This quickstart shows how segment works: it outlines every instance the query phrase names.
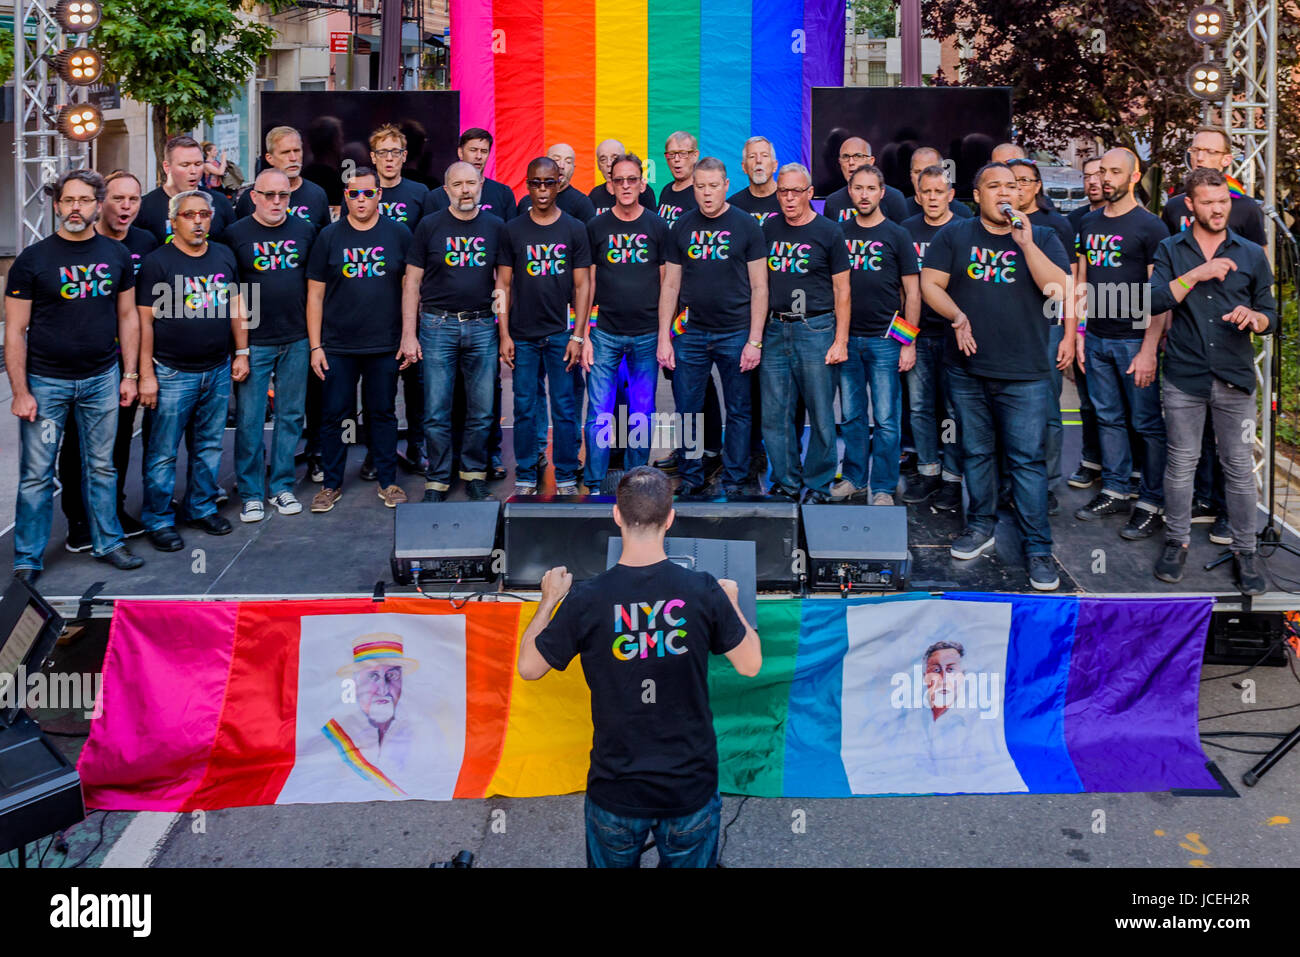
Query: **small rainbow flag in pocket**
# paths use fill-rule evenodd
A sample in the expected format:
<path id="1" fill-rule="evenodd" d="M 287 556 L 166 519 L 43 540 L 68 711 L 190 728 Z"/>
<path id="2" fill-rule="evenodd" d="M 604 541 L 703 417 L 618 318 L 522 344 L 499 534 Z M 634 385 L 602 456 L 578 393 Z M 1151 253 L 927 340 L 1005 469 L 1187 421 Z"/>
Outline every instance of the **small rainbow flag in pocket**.
<path id="1" fill-rule="evenodd" d="M 914 343 L 919 331 L 919 327 L 911 325 L 895 312 L 886 335 L 905 345 L 910 345 Z"/>
<path id="2" fill-rule="evenodd" d="M 576 316 L 572 305 L 570 304 L 568 308 L 568 328 L 571 333 L 576 327 Z M 589 322 L 589 327 L 596 327 L 598 320 L 598 305 L 593 305 L 590 311 Z"/>

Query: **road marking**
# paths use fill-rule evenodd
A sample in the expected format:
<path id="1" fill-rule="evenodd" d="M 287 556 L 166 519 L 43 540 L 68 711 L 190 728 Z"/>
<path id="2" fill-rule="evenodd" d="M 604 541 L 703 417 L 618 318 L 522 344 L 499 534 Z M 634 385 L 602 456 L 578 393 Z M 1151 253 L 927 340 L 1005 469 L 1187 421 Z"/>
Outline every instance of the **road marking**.
<path id="1" fill-rule="evenodd" d="M 157 855 L 171 830 L 180 817 L 176 812 L 138 812 L 109 851 L 100 866 L 104 868 L 141 868 L 150 866 Z"/>

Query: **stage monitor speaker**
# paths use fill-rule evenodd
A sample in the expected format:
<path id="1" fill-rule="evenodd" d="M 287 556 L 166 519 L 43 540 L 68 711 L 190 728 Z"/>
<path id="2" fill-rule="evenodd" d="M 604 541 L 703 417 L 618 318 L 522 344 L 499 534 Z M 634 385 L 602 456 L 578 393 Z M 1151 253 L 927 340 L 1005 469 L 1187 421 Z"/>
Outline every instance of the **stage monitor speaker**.
<path id="1" fill-rule="evenodd" d="M 579 501 L 565 499 L 550 501 L 533 497 L 504 503 L 505 582 L 507 587 L 536 588 L 547 569 L 564 564 L 577 580 L 589 579 L 605 569 L 608 540 L 620 534 L 612 516 L 613 497 L 588 497 Z M 799 506 L 795 503 L 756 498 L 739 501 L 675 501 L 676 518 L 669 532 L 673 537 L 754 542 L 756 556 L 756 588 L 771 590 L 792 590 L 796 584 L 794 552 L 799 540 Z"/>
<path id="2" fill-rule="evenodd" d="M 406 585 L 419 582 L 490 582 L 496 580 L 499 570 L 497 547 L 500 510 L 500 501 L 492 500 L 480 502 L 409 503 L 398 505 L 394 511 L 394 548 L 391 560 L 394 581 Z"/>
<path id="3" fill-rule="evenodd" d="M 748 541 L 696 539 L 666 537 L 664 545 L 668 560 L 690 570 L 708 572 L 718 579 L 731 579 L 737 583 L 738 601 L 747 621 L 753 626 L 756 621 L 756 593 L 755 544 Z M 622 538 L 612 537 L 608 541 L 607 568 L 612 568 L 620 560 L 622 552 Z"/>
<path id="4" fill-rule="evenodd" d="M 802 512 L 809 567 L 808 576 L 813 589 L 847 592 L 854 590 L 888 591 L 905 589 L 910 563 L 906 506 L 803 505 Z"/>

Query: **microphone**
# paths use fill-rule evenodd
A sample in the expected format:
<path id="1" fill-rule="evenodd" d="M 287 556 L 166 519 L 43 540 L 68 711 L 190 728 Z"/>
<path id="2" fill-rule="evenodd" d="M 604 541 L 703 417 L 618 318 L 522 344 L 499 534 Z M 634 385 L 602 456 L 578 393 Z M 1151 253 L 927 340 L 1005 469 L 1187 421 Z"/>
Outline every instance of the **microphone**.
<path id="1" fill-rule="evenodd" d="M 1005 202 L 998 205 L 998 212 L 1008 219 L 1013 228 L 1019 228 L 1023 225 L 1023 221 L 1019 214 L 1011 204 Z"/>

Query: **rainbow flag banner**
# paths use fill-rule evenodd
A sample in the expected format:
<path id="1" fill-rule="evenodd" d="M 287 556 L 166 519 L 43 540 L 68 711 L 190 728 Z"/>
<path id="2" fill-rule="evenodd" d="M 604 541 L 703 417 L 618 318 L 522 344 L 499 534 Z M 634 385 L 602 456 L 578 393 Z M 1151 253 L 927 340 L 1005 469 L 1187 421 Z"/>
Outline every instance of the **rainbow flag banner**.
<path id="1" fill-rule="evenodd" d="M 659 190 L 672 179 L 663 159 L 664 142 L 671 132 L 685 129 L 699 137 L 701 155 L 715 155 L 727 162 L 735 189 L 743 179 L 739 167 L 743 141 L 755 133 L 769 137 L 781 162 L 810 160 L 810 91 L 813 86 L 840 86 L 843 81 L 845 0 L 542 0 L 530 5 L 507 0 L 450 0 L 452 87 L 460 92 L 461 127 L 477 126 L 492 131 L 497 143 L 486 172 L 521 193 L 527 162 L 558 141 L 571 144 L 580 158 L 573 185 L 587 193 L 596 181 L 593 159 L 597 142 L 613 137 L 646 160 L 649 182 Z"/>
<path id="2" fill-rule="evenodd" d="M 887 331 L 888 336 L 905 345 L 912 345 L 919 333 L 919 327 L 909 323 L 896 312 L 893 317 Z"/>
<path id="3" fill-rule="evenodd" d="M 536 610 L 535 604 L 391 598 L 381 603 L 365 600 L 250 602 L 118 602 L 104 666 L 103 716 L 95 721 L 79 763 L 87 806 L 117 810 L 194 810 L 258 804 L 542 796 L 583 789 L 592 734 L 589 697 L 580 665 L 525 683 L 513 670 L 518 638 Z M 817 797 L 892 794 L 1218 790 L 1197 733 L 1200 663 L 1212 605 L 1211 598 L 1091 598 L 966 594 L 855 599 L 761 600 L 757 614 L 765 661 L 757 678 L 740 678 L 723 658 L 712 659 L 710 686 L 724 792 L 760 796 Z"/>

